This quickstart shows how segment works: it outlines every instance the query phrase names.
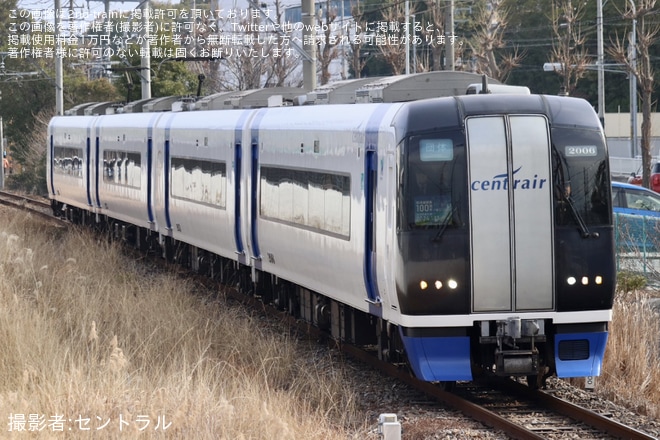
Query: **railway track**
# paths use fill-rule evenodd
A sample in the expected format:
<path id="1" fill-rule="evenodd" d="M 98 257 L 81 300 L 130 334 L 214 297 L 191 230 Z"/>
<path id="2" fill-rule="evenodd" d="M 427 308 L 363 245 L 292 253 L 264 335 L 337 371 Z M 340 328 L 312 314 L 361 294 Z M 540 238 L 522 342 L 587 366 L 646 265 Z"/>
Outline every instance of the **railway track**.
<path id="1" fill-rule="evenodd" d="M 460 383 L 450 392 L 437 385 L 417 380 L 404 370 L 383 362 L 358 348 L 342 344 L 342 350 L 432 398 L 490 427 L 501 431 L 511 438 L 518 439 L 562 439 L 569 438 L 592 439 L 610 439 L 653 440 L 655 437 L 625 425 L 604 415 L 585 409 L 552 395 L 550 391 L 533 390 L 525 385 L 506 379 L 498 379 L 481 382 Z"/>
<path id="2" fill-rule="evenodd" d="M 39 199 L 2 190 L 0 193 L 0 205 L 2 205 L 29 212 L 34 215 L 51 223 L 62 225 L 63 221 L 53 216 L 50 204 L 50 202 L 44 199 Z"/>
<path id="3" fill-rule="evenodd" d="M 580 407 L 552 395 L 552 391 L 533 390 L 526 386 L 511 380 L 496 380 L 484 382 L 458 383 L 451 392 L 438 385 L 418 380 L 412 376 L 406 368 L 381 361 L 368 350 L 339 341 L 333 341 L 322 331 L 272 306 L 263 304 L 257 296 L 240 293 L 235 289 L 224 286 L 228 296 L 281 321 L 285 321 L 299 332 L 320 340 L 325 339 L 330 345 L 339 349 L 344 353 L 424 394 L 430 399 L 461 412 L 467 416 L 514 439 L 561 439 L 566 438 L 651 440 L 655 437 L 620 423 L 606 416 Z M 48 202 L 0 190 L 0 204 L 27 211 L 47 221 L 62 225 L 62 221 L 52 216 Z M 210 287 L 218 282 L 207 277 L 193 274 L 201 282 Z M 167 265 L 164 260 L 156 259 L 159 264 Z M 188 272 L 181 270 L 182 275 L 191 276 Z M 134 248 L 129 251 L 138 253 Z"/>
<path id="4" fill-rule="evenodd" d="M 570 402 L 553 396 L 551 391 L 534 390 L 523 384 L 507 379 L 496 379 L 487 381 L 461 384 L 449 391 L 438 385 L 418 380 L 411 375 L 407 369 L 380 360 L 367 350 L 353 345 L 328 339 L 329 345 L 337 348 L 346 354 L 402 382 L 432 399 L 461 412 L 465 415 L 505 434 L 510 438 L 526 440 L 577 438 L 582 439 L 600 439 L 658 440 L 657 438 L 598 413 L 580 407 Z M 251 306 L 259 308 L 281 320 L 287 320 L 291 326 L 296 326 L 300 331 L 319 339 L 327 338 L 326 334 L 314 327 L 270 306 L 266 306 L 256 299 L 232 290 L 230 296 Z"/>

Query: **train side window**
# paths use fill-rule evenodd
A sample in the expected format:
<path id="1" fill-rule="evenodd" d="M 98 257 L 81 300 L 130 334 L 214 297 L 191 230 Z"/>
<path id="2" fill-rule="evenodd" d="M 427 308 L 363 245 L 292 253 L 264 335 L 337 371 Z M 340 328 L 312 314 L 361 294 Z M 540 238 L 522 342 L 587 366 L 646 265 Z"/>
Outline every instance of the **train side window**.
<path id="1" fill-rule="evenodd" d="M 83 150 L 79 148 L 75 148 L 56 146 L 55 145 L 53 153 L 53 169 L 54 173 L 62 175 L 67 175 L 78 178 L 82 178 L 84 166 Z"/>
<path id="2" fill-rule="evenodd" d="M 217 161 L 202 160 L 179 157 L 172 157 L 171 162 L 171 191 L 173 197 L 203 204 L 211 205 L 222 208 L 226 208 L 226 192 L 227 188 L 226 163 Z"/>
<path id="3" fill-rule="evenodd" d="M 260 215 L 264 218 L 347 239 L 350 237 L 350 218 L 351 206 L 350 187 L 351 181 L 350 176 L 326 172 L 307 171 L 269 166 L 262 166 L 261 170 L 260 199 Z"/>
<path id="4" fill-rule="evenodd" d="M 139 189 L 141 186 L 141 157 L 139 153 L 114 150 L 105 150 L 103 153 L 103 168 L 104 166 L 103 178 L 104 182 Z"/>

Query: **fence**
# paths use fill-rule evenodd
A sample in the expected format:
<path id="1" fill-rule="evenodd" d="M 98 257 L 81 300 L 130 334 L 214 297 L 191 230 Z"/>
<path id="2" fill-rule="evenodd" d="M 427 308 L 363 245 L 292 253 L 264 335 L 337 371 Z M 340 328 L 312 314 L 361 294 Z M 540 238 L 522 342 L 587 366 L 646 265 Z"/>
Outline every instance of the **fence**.
<path id="1" fill-rule="evenodd" d="M 617 271 L 629 271 L 642 274 L 648 279 L 650 284 L 660 284 L 660 217 L 634 215 L 615 213 L 614 216 Z"/>

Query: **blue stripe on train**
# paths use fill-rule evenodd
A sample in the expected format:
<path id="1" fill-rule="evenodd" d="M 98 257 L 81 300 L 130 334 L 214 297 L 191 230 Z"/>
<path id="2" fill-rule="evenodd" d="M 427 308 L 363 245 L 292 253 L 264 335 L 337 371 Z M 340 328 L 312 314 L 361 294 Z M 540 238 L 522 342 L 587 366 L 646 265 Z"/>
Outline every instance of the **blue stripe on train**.
<path id="1" fill-rule="evenodd" d="M 411 366 L 416 377 L 421 380 L 428 381 L 467 381 L 472 380 L 470 353 L 470 340 L 469 336 L 447 337 L 407 337 L 402 334 L 403 343 Z"/>
<path id="2" fill-rule="evenodd" d="M 608 332 L 591 332 L 587 333 L 579 333 L 559 334 L 555 335 L 554 349 L 555 351 L 555 361 L 557 377 L 563 378 L 572 377 L 578 377 L 599 376 L 601 369 L 603 358 L 608 337 Z"/>

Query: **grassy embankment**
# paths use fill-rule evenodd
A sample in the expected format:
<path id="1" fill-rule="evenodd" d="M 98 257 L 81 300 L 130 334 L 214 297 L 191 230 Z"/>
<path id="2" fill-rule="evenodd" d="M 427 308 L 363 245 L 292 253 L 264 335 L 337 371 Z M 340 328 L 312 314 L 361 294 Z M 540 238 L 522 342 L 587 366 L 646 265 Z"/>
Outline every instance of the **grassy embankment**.
<path id="1" fill-rule="evenodd" d="M 344 439 L 363 428 L 363 420 L 356 420 L 353 391 L 346 386 L 339 368 L 324 368 L 332 359 L 301 360 L 299 344 L 284 333 L 265 330 L 260 319 L 224 302 L 222 297 L 191 293 L 196 286 L 175 276 L 149 274 L 132 263 L 115 244 L 100 243 L 88 232 L 56 231 L 18 214 L 11 219 L 4 212 L 0 219 L 0 417 L 0 438 L 8 437 L 13 431 L 39 429 L 43 438 L 59 437 L 132 438 L 139 432 L 141 438 L 246 439 Z"/>
<path id="2" fill-rule="evenodd" d="M 7 215 L 0 216 L 0 416 L 5 421 L 0 427 L 0 437 L 10 436 L 10 430 L 41 428 L 42 438 L 94 436 L 98 438 L 134 437 L 137 432 L 144 438 L 249 439 L 334 439 L 359 438 L 368 423 L 356 409 L 354 391 L 349 388 L 341 368 L 325 368 L 333 359 L 311 360 L 301 354 L 300 344 L 281 331 L 270 332 L 256 316 L 251 316 L 217 296 L 200 293 L 192 283 L 172 275 L 153 275 L 133 264 L 117 246 L 99 241 L 91 233 L 55 230 L 19 214 L 10 219 Z M 617 294 L 606 358 L 596 391 L 656 418 L 660 416 L 659 318 L 644 302 L 649 294 L 636 291 Z"/>

